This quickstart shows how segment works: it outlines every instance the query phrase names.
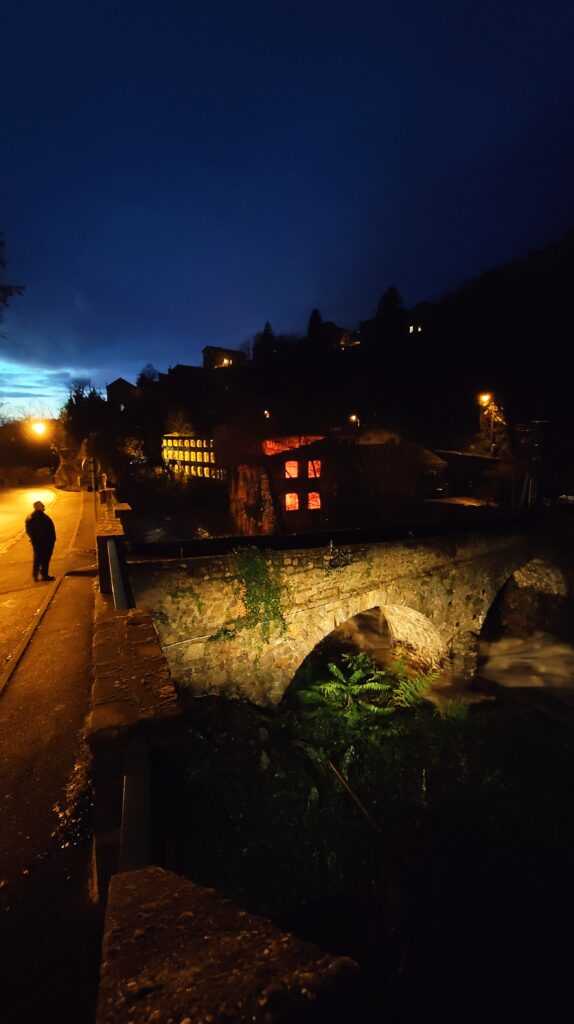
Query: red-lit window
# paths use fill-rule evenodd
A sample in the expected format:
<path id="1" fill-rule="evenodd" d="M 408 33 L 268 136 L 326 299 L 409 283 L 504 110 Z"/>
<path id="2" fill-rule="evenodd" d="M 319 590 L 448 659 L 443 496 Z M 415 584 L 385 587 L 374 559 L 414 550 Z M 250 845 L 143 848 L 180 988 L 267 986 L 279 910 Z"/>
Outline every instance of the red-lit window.
<path id="1" fill-rule="evenodd" d="M 321 498 L 319 492 L 309 492 L 308 497 L 308 509 L 321 509 Z"/>
<path id="2" fill-rule="evenodd" d="M 284 476 L 287 478 L 297 478 L 299 474 L 299 462 L 294 460 L 290 460 L 285 462 Z"/>
<path id="3" fill-rule="evenodd" d="M 299 497 L 297 493 L 293 492 L 285 494 L 285 507 L 286 511 L 294 511 L 299 509 Z"/>
<path id="4" fill-rule="evenodd" d="M 309 460 L 308 463 L 308 477 L 318 479 L 321 475 L 321 460 Z"/>

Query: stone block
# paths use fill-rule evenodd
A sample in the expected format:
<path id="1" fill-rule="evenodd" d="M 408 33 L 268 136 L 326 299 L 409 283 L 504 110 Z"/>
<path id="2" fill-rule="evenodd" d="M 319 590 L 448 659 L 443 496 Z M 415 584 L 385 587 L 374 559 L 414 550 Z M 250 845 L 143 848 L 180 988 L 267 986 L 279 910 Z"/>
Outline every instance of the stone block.
<path id="1" fill-rule="evenodd" d="M 106 917 L 97 1024 L 147 1024 L 151 1021 L 174 1022 L 226 1021 L 230 1024 L 274 1024 L 282 1021 L 331 1022 L 351 1019 L 361 977 L 353 960 L 328 954 L 278 928 L 265 919 L 251 915 L 213 891 L 155 867 L 114 876 L 111 883 Z"/>

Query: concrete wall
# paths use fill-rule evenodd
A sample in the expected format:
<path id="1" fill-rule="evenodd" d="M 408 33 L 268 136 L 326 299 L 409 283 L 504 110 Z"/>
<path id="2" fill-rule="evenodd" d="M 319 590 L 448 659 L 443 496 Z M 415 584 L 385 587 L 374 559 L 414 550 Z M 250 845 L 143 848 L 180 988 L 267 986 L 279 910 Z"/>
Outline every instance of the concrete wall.
<path id="1" fill-rule="evenodd" d="M 317 644 L 335 628 L 358 613 L 378 606 L 387 620 L 393 639 L 410 648 L 421 664 L 450 666 L 458 676 L 470 677 L 475 670 L 478 635 L 492 602 L 513 572 L 530 561 L 536 543 L 529 534 L 475 535 L 349 546 L 337 551 L 330 547 L 305 550 L 267 551 L 262 554 L 271 580 L 276 581 L 282 619 L 272 619 L 266 636 L 264 607 L 259 621 L 246 624 L 246 587 L 235 554 L 133 564 L 129 572 L 138 605 L 149 607 L 175 681 L 195 694 L 222 692 L 272 706 L 279 702 L 301 663 Z"/>

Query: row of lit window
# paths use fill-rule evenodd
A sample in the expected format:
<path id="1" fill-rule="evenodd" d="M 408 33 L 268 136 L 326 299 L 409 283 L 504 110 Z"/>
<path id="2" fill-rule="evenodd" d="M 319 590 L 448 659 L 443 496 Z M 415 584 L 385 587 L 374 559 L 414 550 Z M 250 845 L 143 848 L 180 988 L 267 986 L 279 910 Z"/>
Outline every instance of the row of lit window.
<path id="1" fill-rule="evenodd" d="M 183 438 L 179 437 L 169 438 L 163 438 L 163 448 L 179 447 L 204 449 L 208 448 L 212 449 L 214 445 L 213 439 L 205 439 Z"/>
<path id="2" fill-rule="evenodd" d="M 221 480 L 225 480 L 225 470 L 213 468 L 209 466 L 200 466 L 186 464 L 182 465 L 176 463 L 173 467 L 174 471 L 180 473 L 185 476 L 209 478 Z"/>
<path id="3" fill-rule="evenodd" d="M 176 460 L 188 462 L 207 462 L 215 463 L 215 456 L 214 452 L 193 451 L 173 449 L 168 451 L 164 451 L 163 456 L 165 461 L 174 461 Z"/>
<path id="4" fill-rule="evenodd" d="M 291 479 L 299 477 L 299 462 L 295 460 L 287 460 L 284 465 L 284 476 Z M 307 474 L 308 478 L 318 479 L 321 475 L 321 460 L 309 460 L 307 463 Z M 304 464 L 301 469 L 304 470 Z M 303 472 L 301 472 L 301 476 L 303 476 Z"/>
<path id="5" fill-rule="evenodd" d="M 285 511 L 298 511 L 302 505 L 302 498 L 304 497 L 295 492 L 287 493 L 284 495 Z M 321 495 L 317 492 L 310 492 L 306 495 L 307 503 L 307 509 L 312 510 L 321 509 Z"/>

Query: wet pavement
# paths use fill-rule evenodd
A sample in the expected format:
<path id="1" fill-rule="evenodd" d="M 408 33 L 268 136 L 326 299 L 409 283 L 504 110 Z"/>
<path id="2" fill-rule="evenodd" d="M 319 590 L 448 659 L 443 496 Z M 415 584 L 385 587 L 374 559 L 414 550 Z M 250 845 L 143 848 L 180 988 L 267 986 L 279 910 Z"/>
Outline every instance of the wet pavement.
<path id="1" fill-rule="evenodd" d="M 12 1024 L 44 1020 L 82 1024 L 93 1021 L 101 930 L 101 911 L 91 894 L 91 846 L 89 832 L 89 790 L 83 742 L 83 729 L 90 695 L 94 591 L 94 508 L 91 495 L 57 491 L 47 510 L 55 522 L 58 538 L 51 569 L 58 579 L 52 584 L 31 583 L 31 549 L 22 527 L 20 500 L 29 506 L 37 495 L 3 491 L 0 512 L 16 501 L 18 517 L 2 517 L 0 533 L 0 651 L 4 686 L 0 701 L 0 985 L 3 1023 Z"/>

